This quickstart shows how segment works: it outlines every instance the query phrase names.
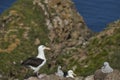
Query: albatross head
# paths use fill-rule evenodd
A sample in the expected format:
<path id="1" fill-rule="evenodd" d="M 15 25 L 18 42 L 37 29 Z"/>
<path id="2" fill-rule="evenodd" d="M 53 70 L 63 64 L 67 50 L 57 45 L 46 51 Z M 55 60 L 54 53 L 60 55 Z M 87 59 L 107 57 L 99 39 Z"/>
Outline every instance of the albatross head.
<path id="1" fill-rule="evenodd" d="M 71 70 L 69 70 L 68 73 L 67 77 L 75 78 L 73 77 L 76 76 L 76 74 Z"/>
<path id="2" fill-rule="evenodd" d="M 59 71 L 62 67 L 60 66 L 58 66 Z"/>
<path id="3" fill-rule="evenodd" d="M 38 48 L 38 56 L 37 57 L 39 58 L 46 59 L 44 53 L 45 48 L 46 50 L 50 50 L 51 49 L 43 45 L 40 45 Z"/>
<path id="4" fill-rule="evenodd" d="M 109 63 L 108 62 L 104 62 L 104 67 L 107 66 L 109 66 Z"/>
<path id="5" fill-rule="evenodd" d="M 38 50 L 46 50 L 44 49 L 49 50 L 50 50 L 50 48 L 43 45 L 40 45 L 38 48 Z"/>

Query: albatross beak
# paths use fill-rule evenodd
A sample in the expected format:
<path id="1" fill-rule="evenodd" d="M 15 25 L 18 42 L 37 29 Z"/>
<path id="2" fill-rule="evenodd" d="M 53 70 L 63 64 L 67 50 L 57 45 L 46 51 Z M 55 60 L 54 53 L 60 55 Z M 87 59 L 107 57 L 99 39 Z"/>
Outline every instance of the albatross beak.
<path id="1" fill-rule="evenodd" d="M 52 50 L 48 47 L 45 47 L 46 50 Z"/>

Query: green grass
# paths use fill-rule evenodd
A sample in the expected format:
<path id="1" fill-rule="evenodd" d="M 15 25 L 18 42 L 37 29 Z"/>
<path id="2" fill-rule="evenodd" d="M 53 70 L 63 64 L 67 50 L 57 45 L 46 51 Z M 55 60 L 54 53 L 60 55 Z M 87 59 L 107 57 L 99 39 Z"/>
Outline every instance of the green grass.
<path id="1" fill-rule="evenodd" d="M 37 6 L 33 6 L 32 1 L 34 0 L 19 0 L 15 2 L 12 7 L 5 11 L 0 17 L 1 21 L 3 20 L 3 17 L 10 15 L 10 12 L 13 11 L 16 13 L 12 13 L 10 17 L 9 18 L 13 19 L 7 23 L 5 23 L 5 33 L 0 34 L 0 35 L 4 34 L 4 36 L 2 37 L 0 37 L 0 48 L 4 50 L 7 49 L 10 44 L 15 43 L 15 39 L 19 39 L 20 41 L 16 48 L 9 52 L 0 52 L 0 71 L 3 75 L 5 75 L 9 78 L 17 78 L 15 77 L 22 79 L 24 76 L 26 72 L 20 72 L 25 69 L 20 65 L 22 60 L 24 60 L 29 57 L 32 56 L 36 56 L 37 54 L 37 47 L 41 44 L 47 44 L 49 40 L 48 37 L 48 31 L 44 23 L 45 23 L 44 18 L 43 11 Z M 38 38 L 40 40 L 40 44 L 36 45 L 34 43 L 36 38 Z M 28 39 L 25 39 L 23 36 L 26 31 L 28 31 L 27 35 Z M 10 31 L 10 32 L 6 34 L 9 30 L 13 30 L 14 29 L 18 31 Z M 17 37 L 12 38 L 9 36 L 13 36 L 14 35 Z M 5 40 L 5 35 L 7 40 L 6 42 Z M 20 25 L 21 24 L 23 25 Z"/>
<path id="2" fill-rule="evenodd" d="M 32 2 L 34 0 L 18 0 L 18 1 L 14 3 L 14 5 L 3 13 L 0 17 L 0 23 L 3 24 L 4 17 L 8 17 L 12 20 L 8 20 L 8 23 L 4 23 L 5 24 L 5 28 L 0 31 L 5 30 L 2 32 L 0 32 L 0 42 L 0 71 L 2 74 L 7 76 L 7 78 L 18 78 L 22 80 L 25 74 L 27 73 L 22 66 L 20 65 L 22 60 L 24 60 L 29 57 L 32 56 L 36 56 L 37 54 L 37 49 L 38 45 L 43 44 L 47 44 L 49 45 L 48 33 L 49 33 L 45 24 L 45 17 L 40 7 L 36 5 L 33 5 Z M 68 51 L 70 52 L 62 53 L 58 54 L 56 59 L 56 66 L 49 70 L 48 65 L 46 65 L 50 63 L 50 59 L 48 59 L 47 63 L 40 71 L 41 73 L 45 73 L 50 74 L 55 72 L 58 64 L 64 67 L 64 70 L 72 69 L 74 67 L 72 66 L 77 66 L 76 70 L 75 71 L 76 74 L 82 76 L 86 76 L 94 73 L 95 70 L 99 69 L 102 65 L 104 61 L 106 61 L 110 62 L 111 66 L 115 68 L 120 70 L 120 66 L 119 62 L 120 54 L 119 55 L 120 49 L 119 50 L 120 42 L 120 36 L 119 31 L 120 33 L 120 28 L 114 30 L 113 34 L 109 35 L 105 34 L 99 38 L 95 36 L 99 35 L 100 34 L 96 34 L 92 39 L 88 41 L 90 43 L 82 50 L 86 52 L 87 58 L 80 62 L 79 61 L 80 58 L 75 59 L 73 56 L 78 56 L 82 54 L 77 50 L 82 49 L 82 47 L 81 46 L 77 46 L 76 49 L 72 49 Z M 111 23 L 107 28 L 118 27 L 120 26 L 120 22 L 116 23 Z M 36 45 L 35 42 L 36 38 L 40 40 L 40 43 Z M 59 38 L 56 38 L 55 43 L 56 41 L 56 44 L 60 42 Z M 25 37 L 23 36 L 27 31 L 27 38 L 23 38 Z M 68 60 L 68 63 L 64 63 L 65 61 L 64 62 L 65 59 Z M 17 42 L 16 39 L 20 41 Z M 106 29 L 106 31 L 108 30 L 110 29 Z M 32 73 L 30 72 L 32 71 L 28 72 L 28 73 Z M 10 12 L 13 11 L 12 13 Z M 8 50 L 11 49 L 13 50 Z"/>

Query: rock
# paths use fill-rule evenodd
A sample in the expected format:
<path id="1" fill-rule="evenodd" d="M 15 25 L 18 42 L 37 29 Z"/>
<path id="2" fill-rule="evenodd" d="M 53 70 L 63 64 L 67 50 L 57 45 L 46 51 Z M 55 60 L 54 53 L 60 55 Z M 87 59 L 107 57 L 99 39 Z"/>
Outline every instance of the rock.
<path id="1" fill-rule="evenodd" d="M 76 77 L 75 80 L 83 80 L 85 78 L 81 76 L 78 77 Z"/>
<path id="2" fill-rule="evenodd" d="M 120 71 L 116 70 L 112 71 L 114 72 L 108 74 L 105 78 L 104 80 L 120 80 Z"/>
<path id="3" fill-rule="evenodd" d="M 18 79 L 13 79 L 16 80 L 20 80 Z"/>
<path id="4" fill-rule="evenodd" d="M 96 71 L 94 75 L 94 80 L 104 80 L 104 79 L 107 75 L 107 73 L 104 73 L 100 70 L 102 69 L 100 69 Z"/>
<path id="5" fill-rule="evenodd" d="M 64 78 L 60 80 L 75 80 L 75 79 L 68 77 L 69 78 Z"/>
<path id="6" fill-rule="evenodd" d="M 114 70 L 113 72 L 109 73 L 103 73 L 100 69 L 96 71 L 94 75 L 94 80 L 120 80 L 120 71 L 118 70 Z"/>
<path id="7" fill-rule="evenodd" d="M 89 75 L 91 76 L 87 76 L 84 80 L 94 80 L 94 75 Z"/>
<path id="8" fill-rule="evenodd" d="M 75 80 L 72 78 L 65 78 L 57 76 L 53 74 L 52 75 L 48 75 L 45 77 L 39 80 Z"/>
<path id="9" fill-rule="evenodd" d="M 30 77 L 27 79 L 23 79 L 26 80 L 40 80 L 36 77 Z"/>
<path id="10" fill-rule="evenodd" d="M 71 78 L 65 78 L 57 76 L 53 74 L 50 75 L 42 74 L 38 76 L 40 77 L 39 78 L 35 77 L 30 77 L 27 79 L 23 79 L 26 80 L 75 80 Z"/>

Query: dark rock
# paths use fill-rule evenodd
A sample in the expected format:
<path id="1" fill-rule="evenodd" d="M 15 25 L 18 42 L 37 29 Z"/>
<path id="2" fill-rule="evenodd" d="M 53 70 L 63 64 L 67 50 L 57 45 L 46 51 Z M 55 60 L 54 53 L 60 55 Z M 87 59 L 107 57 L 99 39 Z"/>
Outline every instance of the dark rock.
<path id="1" fill-rule="evenodd" d="M 113 72 L 109 73 L 103 73 L 100 69 L 96 71 L 94 75 L 94 79 L 97 80 L 120 80 L 120 71 L 118 70 L 114 70 Z"/>
<path id="2" fill-rule="evenodd" d="M 69 78 L 65 78 L 57 76 L 53 74 L 49 75 L 45 75 L 41 74 L 40 76 L 39 74 L 39 78 L 35 77 L 30 77 L 27 79 L 25 80 L 73 80 L 75 79 Z"/>
<path id="3" fill-rule="evenodd" d="M 104 73 L 100 70 L 102 69 L 100 69 L 96 71 L 94 75 L 94 79 L 97 80 L 104 80 L 107 75 L 107 73 Z"/>
<path id="4" fill-rule="evenodd" d="M 113 72 L 108 74 L 105 78 L 104 80 L 120 80 L 120 71 L 118 70 L 114 70 Z"/>

